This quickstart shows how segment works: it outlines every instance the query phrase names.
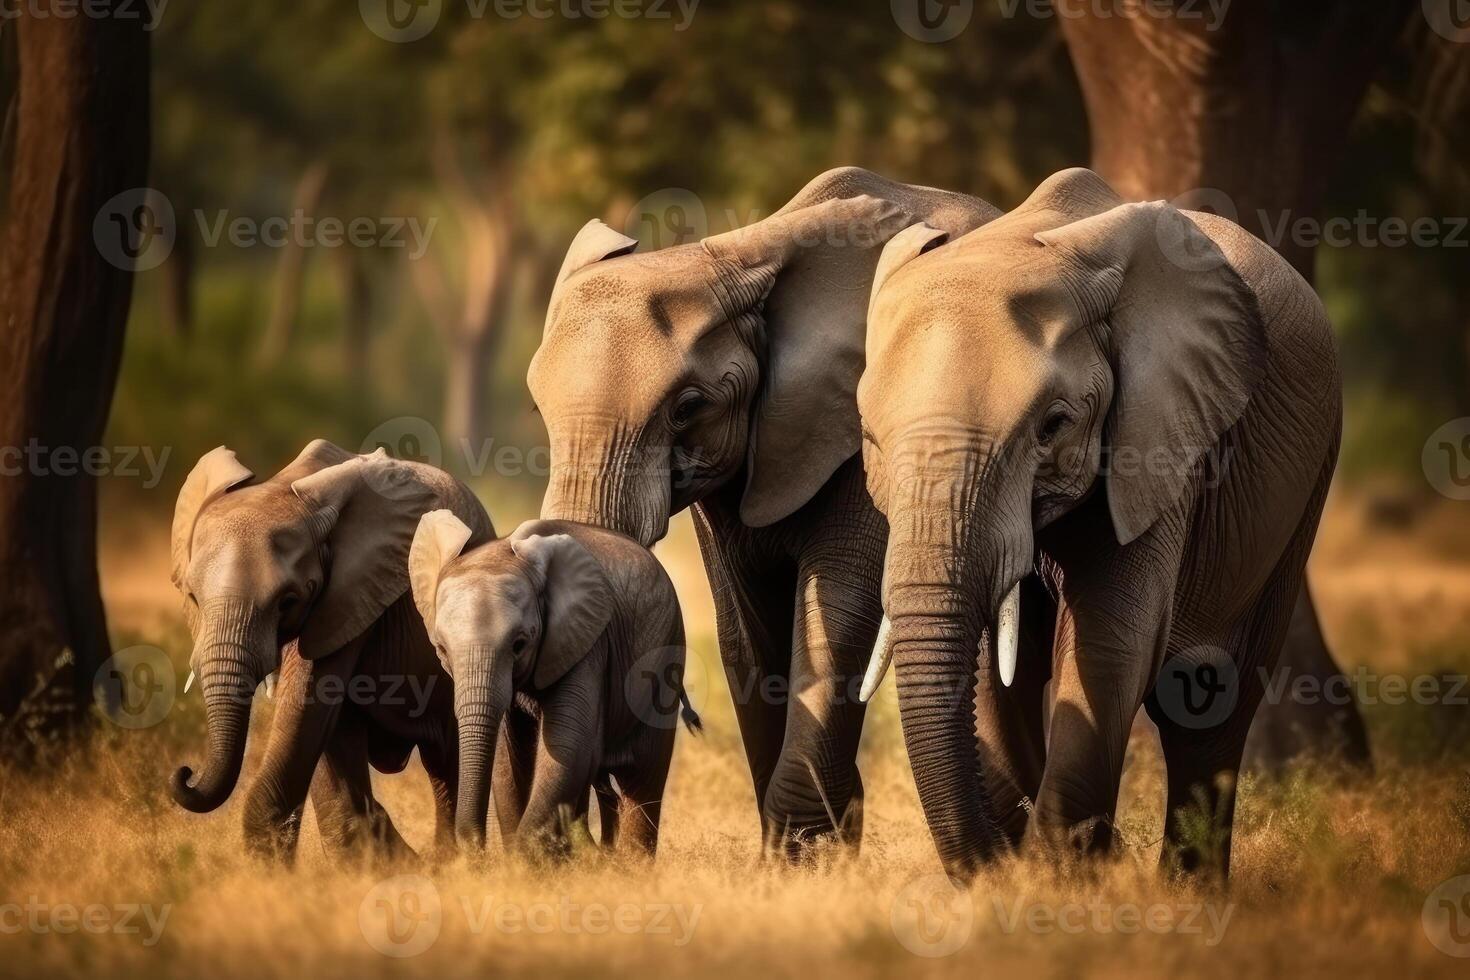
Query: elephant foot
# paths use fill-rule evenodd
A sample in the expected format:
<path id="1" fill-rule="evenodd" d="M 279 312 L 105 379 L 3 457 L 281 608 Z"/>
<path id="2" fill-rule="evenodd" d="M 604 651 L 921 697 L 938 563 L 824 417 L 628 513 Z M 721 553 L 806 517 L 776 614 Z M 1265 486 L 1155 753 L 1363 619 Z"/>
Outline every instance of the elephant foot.
<path id="1" fill-rule="evenodd" d="M 1062 864 L 1105 857 L 1111 853 L 1114 835 L 1113 821 L 1109 815 L 1100 814 L 1078 819 L 1042 815 L 1038 812 L 1029 829 L 1028 849 L 1042 853 Z"/>
<path id="2" fill-rule="evenodd" d="M 301 808 L 284 814 L 275 814 L 247 811 L 244 827 L 244 843 L 247 853 L 261 860 L 288 865 L 293 864 L 300 832 Z"/>

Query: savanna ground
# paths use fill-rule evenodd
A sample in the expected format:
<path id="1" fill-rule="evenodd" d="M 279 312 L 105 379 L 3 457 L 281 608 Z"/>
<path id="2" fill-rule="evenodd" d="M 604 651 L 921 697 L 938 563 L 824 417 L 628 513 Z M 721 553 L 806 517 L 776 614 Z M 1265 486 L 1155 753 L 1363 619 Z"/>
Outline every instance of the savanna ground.
<path id="1" fill-rule="evenodd" d="M 1061 877 L 1024 858 L 983 875 L 967 896 L 946 894 L 906 764 L 891 681 L 870 710 L 861 757 L 868 795 L 866 836 L 860 856 L 824 855 L 814 868 L 792 871 L 759 863 L 754 798 L 716 653 L 708 592 L 687 519 L 659 549 L 683 596 L 692 645 L 691 689 L 707 725 L 703 739 L 681 733 L 666 797 L 660 854 L 652 866 L 583 848 L 570 863 L 419 861 L 393 866 L 343 862 L 323 851 L 308 809 L 294 868 L 264 865 L 242 855 L 239 799 L 209 815 L 188 814 L 169 801 L 165 784 L 175 766 L 202 756 L 202 708 L 196 696 L 179 695 L 161 724 L 133 732 L 99 719 L 94 748 L 40 778 L 4 772 L 0 800 L 0 969 L 11 975 L 362 976 L 406 972 L 445 977 L 525 972 L 583 977 L 609 967 L 620 975 L 883 976 L 912 971 L 971 977 L 1022 972 L 1029 976 L 1464 976 L 1467 963 L 1435 948 L 1425 925 L 1426 899 L 1442 882 L 1470 872 L 1470 705 L 1391 703 L 1387 678 L 1466 673 L 1470 665 L 1470 533 L 1462 505 L 1439 504 L 1405 531 L 1370 526 L 1359 503 L 1334 499 L 1313 562 L 1313 582 L 1330 639 L 1344 665 L 1367 670 L 1358 688 L 1380 700 L 1365 706 L 1378 764 L 1372 777 L 1314 764 L 1279 780 L 1246 779 L 1236 826 L 1233 878 L 1227 891 L 1198 891 L 1162 880 L 1155 871 L 1162 825 L 1162 772 L 1153 735 L 1142 723 L 1135 735 L 1119 816 L 1121 845 L 1108 863 Z M 103 580 L 117 645 L 152 644 L 168 652 L 182 682 L 189 645 L 167 577 L 166 527 L 105 521 Z M 409 842 L 427 848 L 433 807 L 417 764 L 399 776 L 376 776 L 378 794 Z M 1428 911 L 1441 942 L 1470 955 L 1470 919 L 1435 900 Z M 258 697 L 244 781 L 263 749 L 271 705 Z M 498 510 L 498 525 L 528 515 Z M 80 924 L 56 907 L 74 905 Z"/>

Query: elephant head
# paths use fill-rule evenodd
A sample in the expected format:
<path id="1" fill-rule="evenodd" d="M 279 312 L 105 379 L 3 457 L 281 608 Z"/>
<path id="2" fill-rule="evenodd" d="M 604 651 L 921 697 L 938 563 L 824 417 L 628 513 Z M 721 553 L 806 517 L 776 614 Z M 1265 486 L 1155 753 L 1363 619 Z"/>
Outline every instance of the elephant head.
<path id="1" fill-rule="evenodd" d="M 568 250 L 550 302 L 543 341 L 530 366 L 528 383 L 550 434 L 553 466 L 542 515 L 617 529 L 649 546 L 665 534 L 670 516 L 744 474 L 740 518 L 749 526 L 768 526 L 802 507 L 860 446 L 855 390 L 862 368 L 868 290 L 881 248 L 891 236 L 918 219 L 960 234 L 999 214 L 983 201 L 943 191 L 901 185 L 861 170 L 846 168 L 820 176 L 777 214 L 740 230 L 647 254 L 632 254 L 638 243 L 596 220 L 584 227 Z"/>
<path id="2" fill-rule="evenodd" d="M 465 846 L 483 847 L 495 747 L 501 723 L 517 688 L 544 689 L 559 680 L 588 654 L 609 623 L 613 609 L 612 588 L 601 565 L 583 545 L 565 533 L 538 534 L 540 521 L 527 522 L 509 537 L 461 554 L 472 531 L 452 513 L 440 510 L 424 515 L 414 536 L 408 564 L 414 598 L 442 664 L 455 681 L 455 709 L 459 733 L 459 783 L 455 835 Z"/>
<path id="3" fill-rule="evenodd" d="M 1129 544 L 1162 519 L 1184 521 L 1183 500 L 1198 462 L 1240 418 L 1265 367 L 1265 342 L 1258 301 L 1196 220 L 1165 203 L 1125 204 L 1091 171 L 1072 170 L 1051 177 L 1016 211 L 951 243 L 936 229 L 913 226 L 888 244 L 875 278 L 864 376 L 858 389 L 869 490 L 890 523 L 884 578 L 885 627 L 867 687 L 894 661 L 903 727 L 925 814 L 942 859 L 953 874 L 965 875 L 998 847 L 973 733 L 973 700 L 979 643 L 986 630 L 994 637 L 997 674 L 1006 682 L 1015 665 L 1018 582 L 1033 570 L 1037 532 L 1095 492 L 1104 493 L 1116 541 Z"/>
<path id="4" fill-rule="evenodd" d="M 178 497 L 172 528 L 172 581 L 184 596 L 186 615 L 194 641 L 190 672 L 197 675 L 206 709 L 209 757 L 195 782 L 190 767 L 179 768 L 171 782 L 172 797 L 187 810 L 204 813 L 221 805 L 236 785 L 243 760 L 251 701 L 256 685 L 279 668 L 282 646 L 294 641 L 302 658 L 312 661 L 340 649 L 365 631 L 407 589 L 406 558 L 419 515 L 434 507 L 452 506 L 483 533 L 491 533 L 487 516 L 464 487 L 448 475 L 423 465 L 392 460 L 382 452 L 359 457 L 323 440 L 316 440 L 274 478 L 258 483 L 230 450 L 221 446 L 205 455 L 187 477 Z"/>

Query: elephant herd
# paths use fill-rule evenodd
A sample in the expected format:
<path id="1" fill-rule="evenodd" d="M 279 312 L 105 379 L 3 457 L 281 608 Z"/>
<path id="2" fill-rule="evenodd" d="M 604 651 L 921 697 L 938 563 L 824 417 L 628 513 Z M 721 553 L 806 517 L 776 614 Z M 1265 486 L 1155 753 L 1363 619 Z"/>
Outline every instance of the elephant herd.
<path id="1" fill-rule="evenodd" d="M 917 794 L 943 866 L 957 880 L 1020 845 L 1065 853 L 1107 849 L 1130 730 L 1141 706 L 1158 727 L 1168 774 L 1164 864 L 1174 870 L 1227 873 L 1235 778 L 1266 678 L 1282 651 L 1338 451 L 1342 400 L 1332 329 L 1313 290 L 1271 249 L 1225 219 L 1156 203 L 1126 203 L 1091 171 L 1062 171 L 1005 214 L 982 200 L 846 168 L 823 173 L 773 216 L 736 231 L 652 252 L 598 220 L 581 229 L 562 263 L 527 383 L 550 436 L 552 467 L 541 516 L 501 540 L 470 490 L 438 469 L 314 442 L 280 474 L 260 482 L 223 447 L 203 457 L 181 491 L 173 529 L 174 581 L 185 595 L 209 729 L 206 766 L 175 774 L 174 799 L 201 813 L 223 803 L 239 777 L 253 689 L 279 670 L 275 727 L 244 809 L 247 841 L 267 853 L 291 853 L 308 792 L 325 840 L 342 845 L 406 846 L 372 796 L 369 769 L 398 772 L 417 746 L 435 796 L 439 843 L 483 847 L 491 789 L 502 837 L 562 849 L 596 793 L 605 845 L 616 839 L 653 851 L 677 717 L 699 726 L 682 690 L 683 626 L 672 586 L 648 550 L 680 510 L 691 509 L 715 600 L 720 651 L 753 781 L 765 853 L 796 861 L 817 841 L 860 842 L 864 791 L 856 760 L 866 703 L 891 667 Z M 1228 711 L 1205 726 L 1180 715 L 1158 684 L 1164 670 L 1209 663 L 1234 678 Z M 665 679 L 671 696 L 640 696 L 639 671 Z M 1202 840 L 1190 810 L 1201 807 L 1218 832 Z M 424 696 L 388 698 L 392 679 Z M 322 697 L 326 684 L 362 696 Z"/>

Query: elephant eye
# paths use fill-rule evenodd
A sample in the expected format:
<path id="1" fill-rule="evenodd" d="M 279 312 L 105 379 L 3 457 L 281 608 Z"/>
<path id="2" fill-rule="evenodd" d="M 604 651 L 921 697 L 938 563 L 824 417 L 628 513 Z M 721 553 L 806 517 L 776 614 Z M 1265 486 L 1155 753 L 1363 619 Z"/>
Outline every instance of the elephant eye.
<path id="1" fill-rule="evenodd" d="M 513 643 L 511 648 L 514 655 L 519 655 L 525 651 L 528 642 L 526 637 L 520 635 Z"/>
<path id="2" fill-rule="evenodd" d="M 1038 431 L 1038 440 L 1042 446 L 1047 446 L 1063 432 L 1072 421 L 1071 415 L 1066 409 L 1058 407 L 1049 411 Z"/>
<path id="3" fill-rule="evenodd" d="M 691 389 L 683 392 L 678 396 L 670 414 L 671 423 L 677 428 L 681 428 L 689 424 L 702 407 L 708 402 L 704 395 L 696 390 Z"/>

